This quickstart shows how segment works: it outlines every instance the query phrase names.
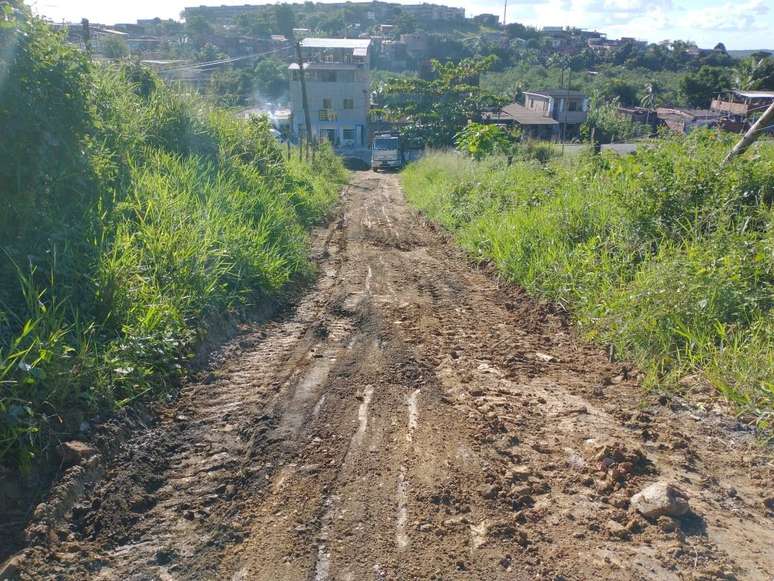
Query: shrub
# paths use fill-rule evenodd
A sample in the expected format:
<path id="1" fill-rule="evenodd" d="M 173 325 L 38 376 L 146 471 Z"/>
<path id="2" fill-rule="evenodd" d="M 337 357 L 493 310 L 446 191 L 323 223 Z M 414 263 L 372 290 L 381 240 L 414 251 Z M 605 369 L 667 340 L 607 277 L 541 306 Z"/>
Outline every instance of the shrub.
<path id="1" fill-rule="evenodd" d="M 265 118 L 239 119 L 192 96 L 182 96 L 165 87 L 151 72 L 129 63 L 113 68 L 97 67 L 18 5 L 12 26 L 0 28 L 0 126 L 15 138 L 0 140 L 0 366 L 0 462 L 10 466 L 26 466 L 53 442 L 78 430 L 81 422 L 142 397 L 165 394 L 178 382 L 196 345 L 206 336 L 209 322 L 218 317 L 236 316 L 266 301 L 280 299 L 288 282 L 311 274 L 307 253 L 307 229 L 329 214 L 345 172 L 330 150 L 320 151 L 316 165 L 285 161 Z"/>
<path id="2" fill-rule="evenodd" d="M 410 202 L 452 231 L 461 244 L 478 259 L 492 261 L 504 275 L 531 291 L 567 306 L 585 336 L 614 347 L 615 353 L 634 359 L 647 372 L 650 385 L 674 386 L 686 375 L 700 373 L 725 396 L 766 425 L 774 408 L 774 347 L 772 329 L 774 294 L 774 145 L 765 141 L 723 170 L 719 164 L 731 144 L 730 138 L 709 131 L 665 139 L 633 156 L 583 156 L 541 164 L 526 160 L 509 166 L 501 157 L 461 163 L 448 154 L 433 153 L 404 170 L 402 177 Z"/>

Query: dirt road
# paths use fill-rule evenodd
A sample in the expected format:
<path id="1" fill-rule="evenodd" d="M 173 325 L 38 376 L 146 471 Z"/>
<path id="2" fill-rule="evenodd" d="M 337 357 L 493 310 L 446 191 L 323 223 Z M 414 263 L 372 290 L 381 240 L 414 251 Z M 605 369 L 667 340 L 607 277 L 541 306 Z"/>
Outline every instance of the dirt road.
<path id="1" fill-rule="evenodd" d="M 609 362 L 604 353 L 579 341 L 558 315 L 486 273 L 476 271 L 452 245 L 407 207 L 395 176 L 359 172 L 344 193 L 341 217 L 314 237 L 314 251 L 321 269 L 317 282 L 288 313 L 245 330 L 214 357 L 210 373 L 192 385 L 149 428 L 139 426 L 98 485 L 89 489 L 71 513 L 57 521 L 44 504 L 28 534 L 32 539 L 20 566 L 22 578 L 105 579 L 359 580 L 418 579 L 768 579 L 774 570 L 774 520 L 764 501 L 772 495 L 772 461 L 749 432 L 713 409 L 711 398 L 697 408 L 675 398 L 644 395 L 635 370 Z M 659 479 L 675 483 L 689 495 L 692 513 L 680 519 L 645 520 L 628 509 L 631 495 Z"/>

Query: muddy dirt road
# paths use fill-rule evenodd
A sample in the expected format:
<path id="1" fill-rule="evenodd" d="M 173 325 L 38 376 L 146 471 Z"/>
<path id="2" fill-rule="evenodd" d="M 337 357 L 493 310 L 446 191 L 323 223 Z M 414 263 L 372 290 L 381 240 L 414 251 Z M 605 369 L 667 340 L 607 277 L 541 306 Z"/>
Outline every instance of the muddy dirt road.
<path id="1" fill-rule="evenodd" d="M 63 519 L 50 504 L 39 507 L 19 569 L 22 578 L 103 579 L 361 580 L 416 579 L 769 579 L 774 571 L 774 521 L 771 510 L 772 462 L 748 432 L 714 409 L 711 398 L 698 406 L 673 398 L 643 395 L 636 372 L 577 340 L 559 316 L 486 273 L 475 270 L 447 241 L 406 206 L 395 175 L 356 173 L 344 194 L 341 218 L 314 236 L 314 251 L 321 270 L 316 284 L 287 313 L 245 330 L 213 357 L 211 372 L 188 387 L 152 426 L 139 426 L 97 485 L 91 486 Z M 631 495 L 661 479 L 676 484 L 690 496 L 691 513 L 677 520 L 664 516 L 650 523 L 628 508 Z"/>

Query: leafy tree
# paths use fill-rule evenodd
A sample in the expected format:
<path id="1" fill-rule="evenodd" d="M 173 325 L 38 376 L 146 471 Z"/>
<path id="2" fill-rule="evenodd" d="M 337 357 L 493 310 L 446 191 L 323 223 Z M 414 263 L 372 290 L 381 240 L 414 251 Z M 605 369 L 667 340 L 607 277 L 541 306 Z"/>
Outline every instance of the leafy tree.
<path id="1" fill-rule="evenodd" d="M 286 93 L 288 88 L 287 69 L 287 65 L 274 57 L 260 60 L 256 65 L 254 70 L 255 80 L 254 87 L 261 94 L 272 99 L 276 99 Z"/>
<path id="2" fill-rule="evenodd" d="M 731 75 L 727 69 L 716 67 L 712 67 L 704 65 L 695 73 L 690 73 L 684 76 L 680 82 L 680 90 L 689 104 L 698 107 L 708 107 L 713 96 L 731 86 Z"/>
<path id="3" fill-rule="evenodd" d="M 194 45 L 198 50 L 206 44 L 208 39 L 213 32 L 213 28 L 206 18 L 200 15 L 192 15 L 187 21 L 185 25 L 185 31 L 190 37 Z"/>
<path id="4" fill-rule="evenodd" d="M 495 154 L 507 154 L 511 152 L 516 141 L 520 135 L 518 131 L 509 132 L 497 125 L 476 123 L 470 121 L 455 137 L 455 144 L 458 150 L 477 160 Z"/>
<path id="5" fill-rule="evenodd" d="M 648 126 L 634 122 L 629 118 L 620 114 L 617 109 L 619 102 L 615 99 L 611 102 L 593 102 L 590 107 L 587 118 L 581 128 L 581 136 L 585 139 L 590 139 L 593 133 L 595 142 L 602 143 L 618 142 L 649 134 L 650 130 Z"/>
<path id="6" fill-rule="evenodd" d="M 471 120 L 478 121 L 485 109 L 502 105 L 504 101 L 482 91 L 479 85 L 479 75 L 491 67 L 494 61 L 491 56 L 481 59 L 466 59 L 458 63 L 442 63 L 434 60 L 432 64 L 434 77 L 428 80 L 417 78 L 397 78 L 387 80 L 381 89 L 384 104 L 384 112 L 389 118 L 406 123 L 416 135 L 432 146 L 446 146 L 452 144 L 456 134 Z"/>
<path id="7" fill-rule="evenodd" d="M 284 3 L 274 5 L 272 11 L 272 30 L 279 34 L 283 34 L 288 38 L 293 38 L 293 29 L 296 25 L 296 21 L 295 14 L 291 5 Z"/>
<path id="8" fill-rule="evenodd" d="M 411 14 L 401 13 L 398 17 L 395 22 L 395 30 L 396 34 L 408 34 L 416 32 L 417 28 L 417 23 L 415 19 Z"/>
<path id="9" fill-rule="evenodd" d="M 264 14 L 243 13 L 238 16 L 236 20 L 236 23 L 241 33 L 247 35 L 258 37 L 267 37 L 271 32 L 271 27 Z"/>
<path id="10" fill-rule="evenodd" d="M 129 47 L 124 39 L 111 36 L 107 36 L 101 43 L 101 52 L 106 58 L 115 59 L 123 58 L 129 55 Z"/>
<path id="11" fill-rule="evenodd" d="M 738 65 L 734 79 L 734 84 L 736 88 L 750 90 L 774 90 L 774 58 L 766 57 L 756 59 L 753 55 L 741 61 Z"/>
<path id="12" fill-rule="evenodd" d="M 606 101 L 611 101 L 615 100 L 621 104 L 627 106 L 636 105 L 638 101 L 637 92 L 637 87 L 633 84 L 623 80 L 617 79 L 611 79 L 604 84 L 599 92 L 599 96 Z"/>
<path id="13" fill-rule="evenodd" d="M 253 92 L 253 75 L 249 69 L 229 69 L 217 72 L 210 78 L 209 87 L 209 92 L 216 102 L 222 105 L 229 106 L 241 106 L 247 104 Z"/>

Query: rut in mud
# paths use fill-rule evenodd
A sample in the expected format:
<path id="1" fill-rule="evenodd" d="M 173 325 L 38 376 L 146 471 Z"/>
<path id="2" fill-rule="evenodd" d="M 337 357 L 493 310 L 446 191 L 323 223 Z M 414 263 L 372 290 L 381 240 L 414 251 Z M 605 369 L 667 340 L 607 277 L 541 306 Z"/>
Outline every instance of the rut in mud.
<path id="1" fill-rule="evenodd" d="M 32 524 L 21 568 L 23 578 L 104 579 L 362 580 L 367 579 L 644 579 L 722 578 L 767 579 L 774 570 L 774 520 L 764 501 L 771 494 L 772 462 L 750 434 L 720 413 L 673 398 L 646 395 L 637 383 L 637 371 L 609 362 L 603 353 L 578 341 L 562 319 L 516 290 L 475 269 L 446 240 L 407 208 L 395 176 L 357 173 L 344 193 L 340 219 L 315 235 L 314 250 L 321 269 L 317 283 L 288 314 L 246 330 L 213 358 L 211 373 L 199 383 L 189 385 L 153 426 L 138 430 L 93 490 L 89 490 L 63 520 Z M 691 514 L 649 522 L 628 509 L 631 495 L 658 479 L 673 482 L 690 495 Z"/>

